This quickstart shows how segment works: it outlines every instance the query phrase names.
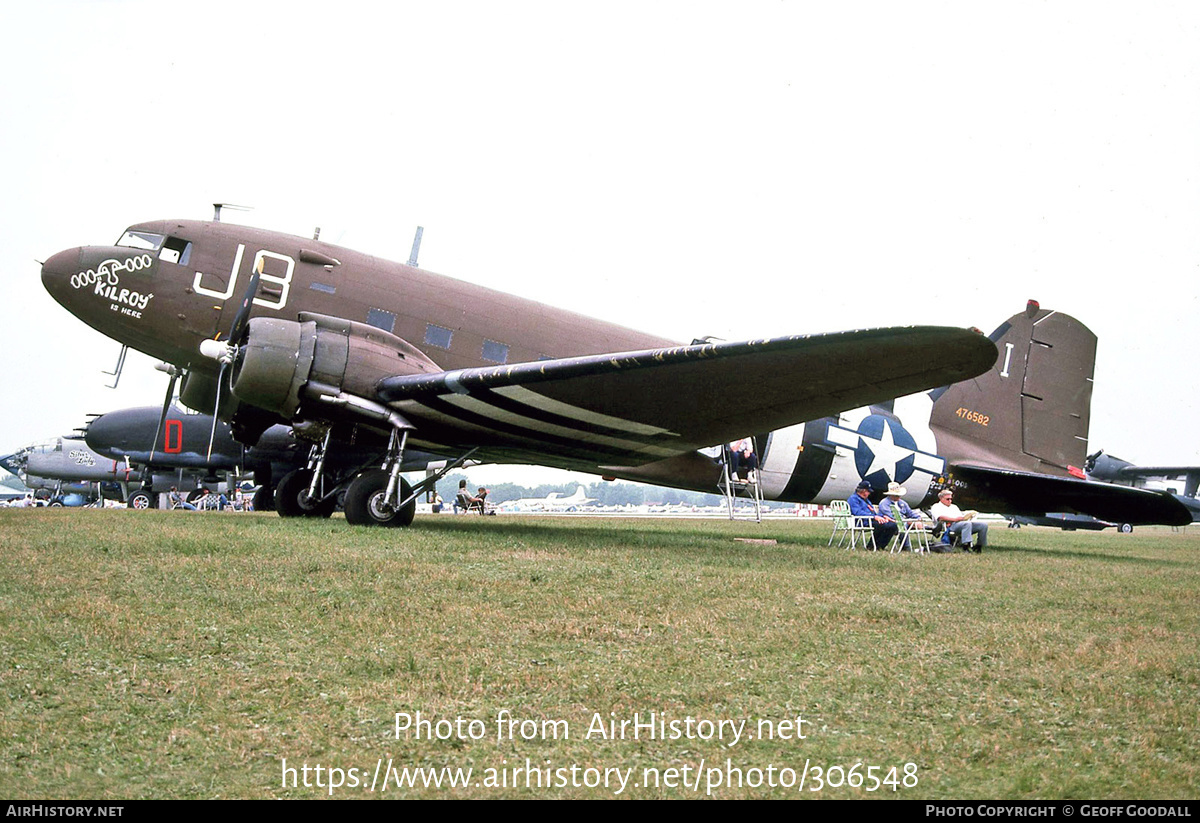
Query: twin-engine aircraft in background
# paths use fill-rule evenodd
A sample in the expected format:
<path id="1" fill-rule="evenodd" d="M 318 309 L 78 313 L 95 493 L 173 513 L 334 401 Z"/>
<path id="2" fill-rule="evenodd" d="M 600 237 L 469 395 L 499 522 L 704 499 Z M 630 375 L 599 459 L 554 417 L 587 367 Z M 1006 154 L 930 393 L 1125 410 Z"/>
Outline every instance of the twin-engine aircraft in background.
<path id="1" fill-rule="evenodd" d="M 538 464 L 699 491 L 715 492 L 724 473 L 718 459 L 700 450 L 756 433 L 763 497 L 799 503 L 844 499 L 863 477 L 882 490 L 891 479 L 904 484 L 915 506 L 943 484 L 955 487 L 960 503 L 984 510 L 1037 514 L 1068 510 L 1143 524 L 1191 520 L 1170 496 L 1077 480 L 1085 454 L 1095 337 L 1075 319 L 1031 305 L 991 335 L 942 327 L 892 328 L 736 342 L 685 345 L 318 241 L 216 222 L 166 220 L 132 225 L 114 246 L 81 247 L 58 253 L 43 264 L 42 282 L 55 299 L 98 331 L 185 370 L 181 402 L 231 421 L 236 439 L 252 444 L 273 425 L 287 425 L 312 448 L 295 503 L 317 515 L 340 493 L 349 523 L 407 526 L 412 521 L 417 496 L 439 477 L 431 474 L 413 490 L 401 475 L 409 448 L 444 455 L 447 471 L 467 461 Z M 350 474 L 333 468 L 333 458 L 349 446 L 378 450 L 374 467 Z"/>
<path id="2" fill-rule="evenodd" d="M 128 464 L 110 459 L 90 449 L 80 436 L 64 436 L 28 446 L 13 454 L 0 457 L 0 466 L 17 476 L 30 490 L 50 492 L 51 505 L 63 505 L 63 499 L 74 499 L 83 502 L 94 502 L 102 497 L 110 499 L 124 499 L 127 479 L 132 472 Z"/>
<path id="3" fill-rule="evenodd" d="M 259 488 L 254 500 L 255 508 L 273 509 L 271 478 L 275 469 L 282 468 L 285 473 L 304 460 L 305 454 L 290 436 L 290 430 L 281 426 L 266 432 L 252 448 L 234 441 L 227 424 L 220 423 L 214 427 L 211 415 L 186 410 L 173 403 L 163 410 L 153 407 L 134 407 L 97 415 L 84 426 L 83 436 L 88 448 L 119 465 L 127 467 L 125 503 L 133 509 L 154 508 L 158 493 L 168 491 L 172 485 L 189 491 L 202 481 L 213 482 L 222 474 L 231 479 L 253 474 Z"/>
<path id="4" fill-rule="evenodd" d="M 1084 470 L 1089 480 L 1141 488 L 1153 488 L 1170 494 L 1191 513 L 1193 522 L 1200 521 L 1200 500 L 1196 497 L 1200 484 L 1200 466 L 1140 466 L 1105 453 L 1101 450 L 1089 455 L 1085 461 Z M 1044 517 L 1012 517 L 1013 525 L 1038 525 L 1058 527 L 1064 530 L 1101 530 L 1110 527 L 1127 534 L 1133 530 L 1133 524 L 1126 522 L 1111 522 L 1081 515 L 1068 513 L 1051 513 Z"/>
<path id="5" fill-rule="evenodd" d="M 272 509 L 270 480 L 273 467 L 287 472 L 304 463 L 307 451 L 294 442 L 289 429 L 281 426 L 267 432 L 252 449 L 234 441 L 225 423 L 212 428 L 212 417 L 171 406 L 163 416 L 157 407 L 128 408 L 95 416 L 75 434 L 31 446 L 0 460 L 1 465 L 22 477 L 28 488 L 52 490 L 57 495 L 72 493 L 123 501 L 132 509 L 153 508 L 159 494 L 174 486 L 188 492 L 203 484 L 218 485 L 223 474 L 230 489 L 234 478 L 253 473 L 261 487 L 255 501 Z M 211 454 L 205 454 L 212 431 L 216 431 Z"/>
<path id="6" fill-rule="evenodd" d="M 1139 488 L 1156 488 L 1164 490 L 1176 497 L 1192 513 L 1193 521 L 1200 521 L 1200 500 L 1197 496 L 1200 491 L 1200 466 L 1139 466 L 1106 453 L 1102 450 L 1088 456 L 1085 467 L 1089 479 Z"/>
<path id="7" fill-rule="evenodd" d="M 278 502 L 285 516 L 329 515 L 338 501 L 330 497 L 319 512 L 300 506 L 299 499 L 308 486 L 306 468 L 310 449 L 294 437 L 290 426 L 275 425 L 268 428 L 251 448 L 233 441 L 228 424 L 218 422 L 214 427 L 211 415 L 189 411 L 173 403 L 162 413 L 157 407 L 136 407 L 113 411 L 94 417 L 83 430 L 87 447 L 118 465 L 136 468 L 126 473 L 141 484 L 125 495 L 128 506 L 141 509 L 153 506 L 154 492 L 164 492 L 173 484 L 192 489 L 196 483 L 184 481 L 184 476 L 211 477 L 219 474 L 252 475 L 257 489 L 253 502 L 255 510 L 264 511 L 276 508 L 276 490 L 282 491 Z M 339 451 L 340 471 L 352 474 L 371 462 L 373 454 L 353 446 Z M 406 452 L 405 471 L 424 470 L 438 458 L 411 449 Z"/>

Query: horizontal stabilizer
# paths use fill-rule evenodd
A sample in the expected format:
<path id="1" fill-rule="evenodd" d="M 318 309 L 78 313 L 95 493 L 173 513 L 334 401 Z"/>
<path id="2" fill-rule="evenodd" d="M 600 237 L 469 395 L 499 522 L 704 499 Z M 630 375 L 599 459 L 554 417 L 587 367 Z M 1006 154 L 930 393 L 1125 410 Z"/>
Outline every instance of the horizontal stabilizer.
<path id="1" fill-rule="evenodd" d="M 1200 466 L 1144 466 L 1139 465 L 1122 467 L 1119 471 L 1120 478 L 1161 479 L 1168 480 L 1191 475 L 1200 475 Z"/>
<path id="2" fill-rule="evenodd" d="M 391 403 L 415 423 L 462 431 L 463 440 L 486 446 L 528 447 L 539 442 L 608 464 L 633 465 L 730 440 L 750 432 L 775 429 L 972 377 L 988 369 L 996 362 L 996 346 L 981 334 L 961 329 L 937 327 L 908 327 L 665 348 L 384 378 L 376 385 L 378 399 Z"/>
<path id="3" fill-rule="evenodd" d="M 1070 512 L 1088 515 L 1106 521 L 1136 525 L 1160 525 L 1183 526 L 1192 523 L 1192 516 L 1187 507 L 1169 493 L 1075 479 L 973 466 L 953 466 L 952 473 L 955 479 L 964 483 L 972 506 L 982 510 L 1008 514 L 1039 516 L 1051 512 Z"/>

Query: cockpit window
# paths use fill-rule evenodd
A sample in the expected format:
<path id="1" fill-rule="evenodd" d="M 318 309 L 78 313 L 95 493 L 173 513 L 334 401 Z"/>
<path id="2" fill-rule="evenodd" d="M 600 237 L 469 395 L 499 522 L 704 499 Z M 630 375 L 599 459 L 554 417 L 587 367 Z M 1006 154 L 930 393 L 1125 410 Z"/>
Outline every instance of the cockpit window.
<path id="1" fill-rule="evenodd" d="M 159 259 L 164 261 L 181 265 L 187 265 L 189 260 L 192 247 L 192 243 L 177 237 L 169 237 L 165 241 L 159 255 Z"/>
<path id="2" fill-rule="evenodd" d="M 117 243 L 118 246 L 154 251 L 159 249 L 165 239 L 163 235 L 146 231 L 130 229 L 125 232 Z"/>

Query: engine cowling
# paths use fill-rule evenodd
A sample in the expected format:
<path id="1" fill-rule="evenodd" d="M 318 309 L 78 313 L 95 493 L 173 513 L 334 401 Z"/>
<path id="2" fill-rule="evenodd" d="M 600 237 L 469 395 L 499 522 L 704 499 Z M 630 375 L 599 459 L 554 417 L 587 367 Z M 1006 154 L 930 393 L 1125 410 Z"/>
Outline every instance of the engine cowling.
<path id="1" fill-rule="evenodd" d="M 373 400 L 376 381 L 385 376 L 441 372 L 441 368 L 408 341 L 370 325 L 313 313 L 300 313 L 299 322 L 276 318 L 254 318 L 249 321 L 246 342 L 240 346 L 231 377 L 232 392 L 241 402 L 274 412 L 289 420 L 295 417 L 304 397 L 303 389 L 309 383 L 319 384 L 325 394 L 331 390 Z"/>

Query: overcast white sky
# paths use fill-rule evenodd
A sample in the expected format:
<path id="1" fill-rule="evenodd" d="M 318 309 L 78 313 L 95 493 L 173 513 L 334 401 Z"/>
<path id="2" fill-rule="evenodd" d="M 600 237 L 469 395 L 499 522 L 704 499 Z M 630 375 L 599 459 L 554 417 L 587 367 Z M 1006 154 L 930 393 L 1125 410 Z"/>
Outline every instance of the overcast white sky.
<path id="1" fill-rule="evenodd" d="M 1100 337 L 1090 444 L 1139 463 L 1200 463 L 1196 374 L 1191 368 L 1200 276 L 1200 3 L 513 2 L 266 3 L 52 2 L 3 4 L 0 99 L 0 275 L 6 306 L 0 373 L 0 453 L 65 432 L 94 412 L 160 402 L 167 381 L 145 357 L 131 355 L 119 391 L 102 388 L 119 346 L 85 327 L 43 292 L 37 261 L 70 246 L 113 242 L 128 223 L 165 217 L 210 218 L 215 200 L 250 205 L 256 211 L 226 218 L 322 239 L 403 261 L 417 224 L 425 226 L 421 266 L 682 340 L 711 333 L 727 339 L 893 325 L 944 324 L 992 329 L 1032 299 L 1080 318 Z"/>

